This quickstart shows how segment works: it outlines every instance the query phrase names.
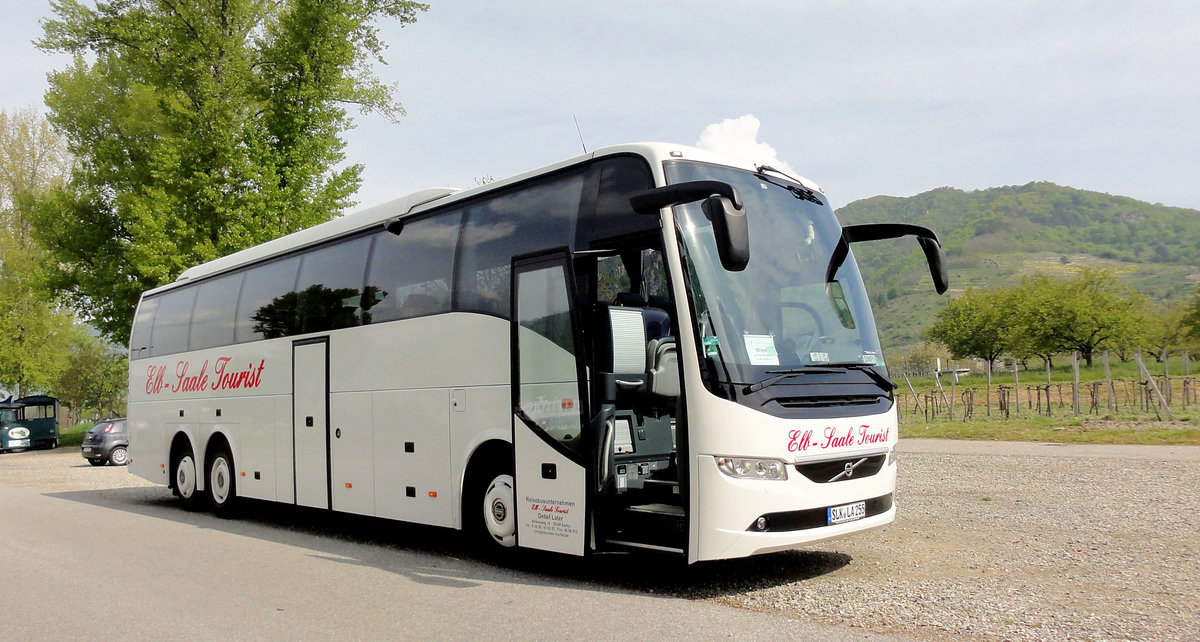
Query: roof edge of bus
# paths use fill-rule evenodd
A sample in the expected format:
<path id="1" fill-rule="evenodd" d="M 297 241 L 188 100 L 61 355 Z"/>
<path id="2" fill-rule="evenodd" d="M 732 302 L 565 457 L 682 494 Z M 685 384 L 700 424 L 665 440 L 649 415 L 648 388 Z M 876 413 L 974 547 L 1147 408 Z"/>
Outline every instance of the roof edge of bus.
<path id="1" fill-rule="evenodd" d="M 609 155 L 621 153 L 636 153 L 662 160 L 686 160 L 732 167 L 756 173 L 759 167 L 772 162 L 781 162 L 776 159 L 758 159 L 724 153 L 681 144 L 657 142 L 639 142 L 600 148 L 594 151 L 593 156 Z M 824 190 L 815 182 L 806 177 L 790 171 L 787 176 L 806 188 L 814 190 L 824 195 Z"/>
<path id="2" fill-rule="evenodd" d="M 327 239 L 359 231 L 389 219 L 417 213 L 427 208 L 469 198 L 600 157 L 624 154 L 637 154 L 653 162 L 678 159 L 723 165 L 754 172 L 762 162 L 685 145 L 659 142 L 634 142 L 603 147 L 581 155 L 466 190 L 448 187 L 431 188 L 417 191 L 393 200 L 346 214 L 331 220 L 187 269 L 174 281 L 145 292 L 149 295 L 170 289 L 187 282 L 229 271 L 249 263 L 270 259 Z M 801 176 L 791 176 L 805 187 L 824 193 L 819 185 Z"/>
<path id="3" fill-rule="evenodd" d="M 420 206 L 460 192 L 457 188 L 439 187 L 420 190 L 396 199 L 340 216 L 331 220 L 213 260 L 187 269 L 173 282 L 147 292 L 148 295 L 161 289 L 167 289 L 180 283 L 215 274 L 252 262 L 271 258 L 328 238 L 350 233 L 369 227 L 387 219 L 405 215 Z"/>

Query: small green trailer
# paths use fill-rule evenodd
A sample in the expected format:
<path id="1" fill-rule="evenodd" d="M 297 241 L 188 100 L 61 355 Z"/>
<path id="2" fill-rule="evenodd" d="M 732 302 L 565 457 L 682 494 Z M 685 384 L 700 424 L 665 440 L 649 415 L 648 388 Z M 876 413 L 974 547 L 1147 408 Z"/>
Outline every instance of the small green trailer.
<path id="1" fill-rule="evenodd" d="M 59 430 L 58 420 L 59 410 L 57 398 L 42 395 L 34 395 L 8 402 L 0 403 L 0 452 L 18 451 L 30 448 L 54 448 L 58 446 Z"/>

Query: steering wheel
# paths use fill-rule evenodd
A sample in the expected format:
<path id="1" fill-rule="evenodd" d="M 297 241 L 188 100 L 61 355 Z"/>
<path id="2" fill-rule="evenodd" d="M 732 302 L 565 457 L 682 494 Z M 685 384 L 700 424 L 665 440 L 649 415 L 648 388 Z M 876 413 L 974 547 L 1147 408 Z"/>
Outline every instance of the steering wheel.
<path id="1" fill-rule="evenodd" d="M 821 320 L 821 316 L 816 309 L 806 303 L 794 302 L 783 303 L 783 313 L 786 314 L 788 310 L 797 309 L 803 311 L 812 321 L 809 330 L 801 332 L 793 337 L 786 337 L 795 341 L 797 355 L 803 361 L 807 361 L 809 355 L 818 344 L 821 338 L 826 335 Z"/>

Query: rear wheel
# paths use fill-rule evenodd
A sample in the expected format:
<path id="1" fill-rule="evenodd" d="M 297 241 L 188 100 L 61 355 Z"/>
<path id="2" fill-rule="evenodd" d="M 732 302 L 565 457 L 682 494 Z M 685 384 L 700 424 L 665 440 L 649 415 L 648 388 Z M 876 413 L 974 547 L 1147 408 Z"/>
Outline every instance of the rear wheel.
<path id="1" fill-rule="evenodd" d="M 200 494 L 197 490 L 197 470 L 195 460 L 189 446 L 175 455 L 171 468 L 173 472 L 172 483 L 174 492 L 186 509 L 193 510 L 199 507 Z"/>
<path id="2" fill-rule="evenodd" d="M 223 447 L 219 447 L 212 455 L 208 469 L 207 484 L 208 494 L 214 513 L 222 517 L 229 517 L 236 498 L 236 483 L 232 458 Z"/>
<path id="3" fill-rule="evenodd" d="M 109 461 L 116 466 L 122 466 L 128 463 L 127 449 L 123 446 L 118 446 L 112 450 L 109 456 Z"/>

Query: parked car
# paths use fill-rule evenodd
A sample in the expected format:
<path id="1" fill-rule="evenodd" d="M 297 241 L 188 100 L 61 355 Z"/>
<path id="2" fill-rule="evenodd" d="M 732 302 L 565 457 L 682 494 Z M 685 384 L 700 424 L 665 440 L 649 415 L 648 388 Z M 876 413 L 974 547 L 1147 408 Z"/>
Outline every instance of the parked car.
<path id="1" fill-rule="evenodd" d="M 126 465 L 128 461 L 128 441 L 127 422 L 125 418 L 117 418 L 98 422 L 85 434 L 81 446 L 82 456 L 95 466 L 101 466 L 110 462 L 114 465 Z"/>

